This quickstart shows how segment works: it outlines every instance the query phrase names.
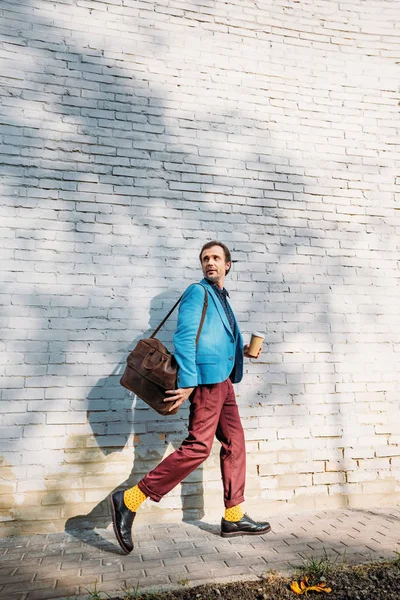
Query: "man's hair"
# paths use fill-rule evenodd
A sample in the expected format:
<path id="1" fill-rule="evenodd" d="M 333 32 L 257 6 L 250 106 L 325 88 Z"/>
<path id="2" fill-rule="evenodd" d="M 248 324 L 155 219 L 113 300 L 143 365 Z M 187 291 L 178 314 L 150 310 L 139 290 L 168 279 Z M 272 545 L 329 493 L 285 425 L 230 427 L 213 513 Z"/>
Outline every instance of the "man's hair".
<path id="1" fill-rule="evenodd" d="M 202 261 L 202 255 L 204 251 L 214 246 L 218 246 L 222 248 L 224 252 L 225 257 L 225 261 L 226 263 L 230 262 L 230 265 L 226 272 L 226 276 L 228 274 L 231 268 L 232 263 L 231 256 L 230 252 L 227 246 L 221 242 L 214 240 L 213 240 L 203 245 L 199 257 L 201 263 Z"/>

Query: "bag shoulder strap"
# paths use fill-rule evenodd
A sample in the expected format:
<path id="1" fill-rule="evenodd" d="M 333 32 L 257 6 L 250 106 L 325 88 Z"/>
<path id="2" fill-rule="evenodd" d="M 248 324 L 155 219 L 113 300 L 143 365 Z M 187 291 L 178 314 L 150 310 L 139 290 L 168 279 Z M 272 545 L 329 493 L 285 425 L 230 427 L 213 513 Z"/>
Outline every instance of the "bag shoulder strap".
<path id="1" fill-rule="evenodd" d="M 196 344 L 197 346 L 200 336 L 203 326 L 205 318 L 208 305 L 208 290 L 201 284 L 197 284 L 202 286 L 205 291 L 205 295 L 204 300 L 202 313 L 200 322 L 199 327 L 196 338 Z"/>
<path id="2" fill-rule="evenodd" d="M 199 339 L 204 322 L 208 305 L 208 292 L 206 288 L 200 283 L 193 285 L 200 285 L 205 290 L 205 294 L 202 313 L 198 331 L 196 338 L 196 345 Z M 155 336 L 171 315 L 182 299 L 183 295 L 181 296 L 174 305 L 167 315 L 150 336 L 150 339 L 155 337 Z"/>

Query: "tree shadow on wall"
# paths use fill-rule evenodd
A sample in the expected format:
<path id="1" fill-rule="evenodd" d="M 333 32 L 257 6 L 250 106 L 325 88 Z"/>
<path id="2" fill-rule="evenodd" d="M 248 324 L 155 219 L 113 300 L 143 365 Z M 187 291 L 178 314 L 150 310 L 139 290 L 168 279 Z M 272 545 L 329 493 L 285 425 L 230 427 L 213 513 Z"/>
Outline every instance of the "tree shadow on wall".
<path id="1" fill-rule="evenodd" d="M 56 109 L 39 126 L 15 110 L 8 124 L 26 131 L 31 146 L 29 155 L 21 154 L 24 168 L 18 181 L 12 177 L 14 166 L 12 155 L 7 162 L 9 168 L 11 204 L 25 216 L 31 211 L 45 207 L 62 221 L 63 230 L 59 237 L 47 227 L 48 219 L 32 233 L 32 254 L 38 262 L 58 260 L 51 268 L 53 278 L 70 280 L 88 273 L 90 277 L 103 274 L 104 265 L 111 265 L 115 278 L 132 276 L 128 285 L 121 286 L 118 298 L 111 291 L 98 299 L 87 287 L 88 302 L 82 307 L 72 291 L 67 304 L 69 312 L 58 311 L 57 296 L 51 297 L 55 304 L 53 326 L 62 332 L 61 337 L 50 342 L 48 372 L 75 377 L 73 367 L 53 365 L 53 356 L 69 353 L 71 344 L 82 347 L 82 338 L 74 332 L 71 315 L 81 308 L 80 319 L 91 319 L 94 313 L 108 320 L 108 311 L 115 309 L 124 311 L 128 305 L 131 285 L 137 284 L 144 272 L 152 268 L 153 283 L 159 278 L 161 286 L 165 284 L 165 269 L 172 264 L 167 250 L 159 251 L 167 229 L 169 240 L 175 239 L 168 220 L 150 211 L 164 206 L 167 198 L 170 208 L 183 197 L 182 191 L 169 189 L 170 182 L 179 182 L 182 176 L 177 170 L 164 168 L 161 152 L 170 144 L 173 154 L 168 158 L 180 165 L 189 155 L 164 122 L 164 89 L 135 71 L 129 63 L 117 62 L 108 54 L 106 42 L 100 52 L 91 48 L 86 35 L 76 32 L 69 37 L 70 27 L 60 19 L 59 27 L 64 39 L 51 40 L 53 18 L 35 12 L 27 13 L 29 28 L 46 27 L 50 39 L 25 39 L 28 57 L 31 46 L 46 63 L 45 73 L 37 75 L 36 70 L 12 91 L 24 103 L 41 102 L 42 93 Z M 93 482 L 80 490 L 83 496 L 104 486 L 102 479 L 114 456 L 134 440 L 134 462 L 131 474 L 121 486 L 132 485 L 161 460 L 170 444 L 175 449 L 184 437 L 187 408 L 181 408 L 180 417 L 169 417 L 167 429 L 164 417 L 159 417 L 138 400 L 133 406 L 134 397 L 120 386 L 119 381 L 124 365 L 122 360 L 109 375 L 100 378 L 87 397 L 82 399 L 94 437 L 68 435 L 62 466 L 75 462 L 73 473 Z M 181 486 L 184 519 L 200 518 L 203 510 L 202 473 L 201 468 Z M 92 351 L 110 353 L 109 343 L 126 356 L 137 340 L 125 348 L 127 332 L 120 328 L 121 336 L 116 344 L 102 331 L 96 329 L 88 337 Z M 45 292 L 40 304 L 41 276 L 38 272 L 32 307 L 28 309 L 41 323 L 32 341 L 41 341 L 41 329 L 48 328 Z M 110 523 L 107 496 L 77 524 Z M 66 257 L 73 244 L 81 244 L 79 252 L 89 258 L 90 268 L 80 265 L 76 270 Z M 156 316 L 157 302 L 163 304 L 163 294 L 153 300 L 155 315 L 143 337 L 147 337 L 161 319 Z M 56 131 L 60 120 L 66 129 L 58 143 L 51 143 L 53 122 Z M 148 263 L 133 266 L 125 247 L 135 245 L 134 257 Z M 61 486 L 57 491 L 57 503 L 62 506 L 68 502 Z M 18 222 L 17 240 L 21 236 L 21 250 L 24 249 L 26 233 Z M 52 239 L 67 252 L 59 253 L 45 245 Z M 94 466 L 101 453 L 111 460 Z M 70 61 L 64 64 L 60 55 L 68 51 Z M 111 277 L 103 286 L 110 291 L 114 283 Z M 100 153 L 95 145 L 101 138 L 105 145 Z M 98 98 L 99 85 L 104 86 L 104 97 Z M 177 245 L 181 246 L 182 238 L 179 230 L 176 234 Z M 11 191 L 16 183 L 21 183 L 16 196 Z M 83 448 L 83 458 L 70 456 Z M 179 261 L 175 260 L 175 277 L 179 275 Z M 122 319 L 129 318 L 136 310 L 125 312 Z M 40 354 L 35 353 L 32 363 L 35 367 Z M 51 401 L 43 410 L 54 410 Z M 160 51 L 162 47 L 158 42 L 152 51 Z M 28 8 L 35 5 L 27 0 L 23 3 Z M 100 108 L 103 112 L 100 119 L 95 111 Z M 87 184 L 92 189 L 87 193 L 83 189 Z M 49 482 L 62 478 L 58 473 Z M 89 207 L 88 199 L 93 200 L 93 207 Z M 66 527 L 74 525 L 69 519 Z"/>
<path id="2" fill-rule="evenodd" d="M 132 487 L 148 472 L 156 467 L 164 457 L 167 449 L 170 445 L 175 451 L 187 434 L 188 406 L 181 408 L 177 414 L 166 417 L 160 416 L 132 393 L 123 388 L 119 382 L 125 367 L 126 357 L 140 339 L 149 337 L 178 298 L 178 292 L 169 291 L 157 295 L 151 302 L 149 327 L 142 335 L 135 338 L 126 350 L 124 357 L 109 376 L 100 379 L 88 394 L 87 415 L 96 444 L 105 456 L 120 452 L 132 441 L 133 450 L 133 464 L 128 477 L 112 490 L 86 515 L 77 515 L 66 520 L 65 531 L 91 545 L 116 552 L 116 548 L 93 529 L 97 528 L 105 528 L 112 524 L 110 505 L 110 497 L 115 491 Z M 181 483 L 181 501 L 184 521 L 200 520 L 204 515 L 203 467 L 201 465 Z M 171 349 L 176 319 L 176 312 L 166 323 L 156 336 Z M 85 466 L 83 474 L 90 469 L 90 464 Z"/>
<path id="3" fill-rule="evenodd" d="M 73 272 L 67 253 L 75 242 L 90 259 L 100 253 L 103 262 L 90 262 L 89 275 L 101 274 L 105 264 L 111 264 L 117 276 L 124 276 L 131 267 L 124 259 L 124 244 L 138 242 L 143 245 L 142 258 L 148 259 L 146 247 L 150 227 L 153 239 L 146 268 L 156 265 L 153 275 L 164 277 L 168 259 L 159 257 L 161 243 L 168 231 L 170 237 L 175 214 L 168 218 L 157 212 L 158 198 L 165 197 L 165 207 L 172 211 L 187 197 L 176 189 L 187 172 L 216 172 L 214 183 L 221 183 L 226 175 L 233 176 L 235 163 L 227 156 L 224 144 L 220 145 L 222 160 L 199 168 L 196 146 L 205 149 L 210 145 L 208 131 L 219 132 L 222 138 L 245 132 L 244 122 L 251 123 L 247 131 L 253 135 L 259 125 L 257 118 L 240 112 L 237 118 L 216 112 L 209 120 L 196 110 L 195 119 L 197 142 L 189 149 L 175 135 L 174 128 L 165 124 L 164 114 L 169 98 L 168 91 L 126 64 L 118 67 L 108 53 L 99 53 L 90 48 L 85 35 L 79 41 L 61 21 L 57 26 L 64 34 L 64 41 L 40 43 L 47 61 L 46 73 L 31 77 L 17 90 L 30 109 L 33 97 L 40 105 L 42 92 L 58 108 L 52 118 L 57 124 L 61 114 L 62 123 L 68 130 L 56 145 L 44 121 L 38 126 L 28 118 L 18 120 L 16 107 L 11 124 L 23 128 L 24 136 L 15 136 L 15 141 L 30 138 L 30 155 L 21 154 L 24 168 L 18 197 L 12 199 L 21 216 L 23 205 L 29 210 L 47 206 L 68 231 L 59 237 L 42 224 L 32 235 L 37 248 L 31 255 L 39 262 L 58 261 L 50 265 L 51 273 L 61 285 L 66 277 L 78 286 L 81 271 Z M 327 222 L 338 229 L 343 227 L 342 222 L 326 221 L 321 230 L 318 216 L 306 218 L 307 201 L 315 199 L 315 190 L 308 190 L 303 179 L 304 169 L 294 170 L 287 156 L 282 159 L 263 128 L 259 138 L 261 148 L 255 147 L 253 154 L 240 156 L 240 165 L 256 164 L 255 172 L 247 171 L 247 178 L 256 177 L 265 189 L 259 199 L 246 192 L 247 224 L 240 229 L 230 216 L 231 200 L 206 203 L 208 188 L 199 193 L 201 203 L 196 211 L 190 211 L 196 218 L 183 234 L 176 233 L 176 246 L 184 240 L 187 247 L 199 236 L 198 221 L 207 217 L 207 232 L 217 231 L 230 239 L 240 234 L 244 243 L 251 239 L 252 259 L 256 242 L 260 242 L 262 267 L 259 292 L 270 293 L 272 311 L 268 301 L 261 310 L 276 319 L 270 326 L 270 338 L 278 351 L 290 357 L 293 352 L 288 346 L 288 341 L 297 344 L 304 334 L 311 334 L 332 346 L 337 339 L 334 327 L 337 312 L 328 283 L 344 284 L 348 268 L 354 259 L 346 254 L 346 247 L 332 259 L 324 248 Z M 118 384 L 122 362 L 110 375 L 99 380 L 88 396 L 88 411 L 95 442 L 105 456 L 121 452 L 133 432 L 147 440 L 154 434 L 149 425 L 156 423 L 138 403 L 132 412 L 132 399 Z M 266 381 L 276 397 L 282 393 L 284 402 L 303 403 L 304 386 L 316 384 L 314 372 L 304 373 L 302 362 L 288 364 L 283 361 L 283 382 L 269 366 L 265 366 L 264 394 L 259 396 L 267 404 Z M 70 336 L 49 343 L 50 362 L 48 368 L 58 369 L 58 352 L 69 353 L 75 324 L 61 312 L 52 320 L 56 328 Z M 29 312 L 42 321 L 46 341 L 47 289 L 43 283 L 43 308 L 38 303 L 42 282 L 37 268 L 35 287 L 35 301 Z M 347 426 L 334 395 L 336 383 L 341 383 L 340 375 L 333 370 L 326 373 L 333 392 L 326 400 L 334 405 L 335 414 L 325 416 Z M 126 102 L 117 105 L 97 104 L 97 85 L 109 94 L 120 93 Z M 308 292 L 312 310 L 307 318 L 297 315 L 296 293 Z M 240 275 L 241 286 L 249 280 L 256 296 L 258 281 L 252 272 L 254 261 Z M 103 337 L 95 330 L 93 335 L 94 349 L 110 352 L 106 332 Z M 311 402 L 306 414 L 294 417 L 294 425 L 309 426 L 311 412 L 314 408 Z M 297 191 L 291 193 L 292 204 L 283 198 L 275 201 L 269 199 L 269 189 L 279 198 L 286 186 Z M 94 224 L 98 220 L 100 228 L 110 230 L 111 241 L 105 236 L 91 245 L 97 234 Z M 24 251 L 26 234 L 22 231 L 23 219 L 17 219 L 16 239 L 22 238 L 20 250 Z M 50 232 L 63 252 L 50 253 L 46 245 Z M 109 145 L 103 158 L 93 146 L 98 138 L 105 140 Z M 126 297 L 118 299 L 108 297 L 107 309 L 120 308 Z M 132 224 L 128 241 L 122 241 L 120 225 Z M 172 169 L 164 164 L 161 152 L 168 149 L 168 163 L 173 155 L 176 166 Z M 69 65 L 64 65 L 61 76 L 58 70 L 64 51 L 70 52 Z M 80 320 L 91 319 L 95 294 Z M 39 27 L 47 26 L 49 34 L 54 23 L 41 14 Z M 137 118 L 149 126 L 147 131 L 128 125 Z M 107 73 L 107 82 L 95 83 L 95 71 Z M 35 28 L 36 13 L 27 14 L 31 33 Z M 78 202 L 68 211 L 53 207 L 53 198 L 65 210 L 71 201 Z M 107 119 L 99 120 L 91 112 L 100 107 Z M 9 159 L 10 185 L 15 168 L 13 154 Z M 154 430 L 156 445 L 163 454 L 167 442 L 161 443 Z M 135 470 L 143 447 L 140 443 L 135 449 Z M 274 293 L 284 294 L 285 310 L 281 309 L 279 297 L 275 300 Z M 71 295 L 67 310 L 75 311 L 75 296 Z M 337 267 L 337 274 L 327 279 L 326 269 Z M 132 281 L 139 281 L 141 273 L 136 267 Z M 125 119 L 115 119 L 115 109 L 120 110 Z M 275 416 L 277 428 L 282 425 L 282 415 Z M 161 173 L 165 183 L 159 188 L 157 181 Z M 39 327 L 33 342 L 42 340 Z M 82 468 L 87 475 L 90 465 L 83 463 Z M 28 37 L 27 46 L 38 45 Z M 179 277 L 179 261 L 173 275 Z M 320 244 L 320 254 L 311 251 Z M 77 85 L 80 95 L 72 94 Z M 57 301 L 58 291 L 50 301 Z M 350 228 L 353 239 L 357 232 Z M 309 257 L 300 256 L 309 250 Z M 88 200 L 98 203 L 94 208 Z M 118 225 L 112 229 L 113 218 Z M 29 350 L 28 355 L 40 355 Z M 126 195 L 126 186 L 132 195 Z M 147 171 L 140 170 L 149 164 Z M 112 194 L 107 191 L 112 184 Z"/>

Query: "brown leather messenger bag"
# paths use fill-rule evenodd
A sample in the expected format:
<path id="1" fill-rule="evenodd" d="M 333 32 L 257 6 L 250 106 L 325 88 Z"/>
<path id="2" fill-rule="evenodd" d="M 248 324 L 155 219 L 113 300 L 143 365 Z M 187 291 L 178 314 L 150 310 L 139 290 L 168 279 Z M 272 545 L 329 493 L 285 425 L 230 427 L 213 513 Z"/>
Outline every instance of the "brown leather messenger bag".
<path id="1" fill-rule="evenodd" d="M 140 340 L 128 356 L 125 370 L 120 381 L 121 385 L 135 394 L 160 414 L 166 416 L 176 414 L 178 407 L 169 413 L 169 409 L 173 402 L 164 402 L 166 390 L 176 389 L 176 383 L 178 366 L 175 358 L 162 343 L 155 336 L 181 301 L 182 295 L 167 315 L 154 331 L 149 338 Z M 204 322 L 208 305 L 208 291 L 202 284 L 198 284 L 204 288 L 205 294 L 202 314 L 196 338 L 197 345 Z"/>

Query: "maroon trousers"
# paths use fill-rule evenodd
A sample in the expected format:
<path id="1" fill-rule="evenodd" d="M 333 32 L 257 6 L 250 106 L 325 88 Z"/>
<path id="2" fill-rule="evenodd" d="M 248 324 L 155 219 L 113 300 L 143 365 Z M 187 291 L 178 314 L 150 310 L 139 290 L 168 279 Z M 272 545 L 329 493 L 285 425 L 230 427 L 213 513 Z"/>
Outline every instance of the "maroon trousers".
<path id="1" fill-rule="evenodd" d="M 221 444 L 220 463 L 224 494 L 224 503 L 226 508 L 230 508 L 244 502 L 244 496 L 246 461 L 244 434 L 239 415 L 234 391 L 231 381 L 228 379 L 221 383 L 206 385 L 201 385 L 195 388 L 189 399 L 191 404 L 189 420 L 188 435 L 180 447 L 167 457 L 153 470 L 148 473 L 138 484 L 142 492 L 157 502 L 183 480 L 209 456 L 215 435 Z"/>

